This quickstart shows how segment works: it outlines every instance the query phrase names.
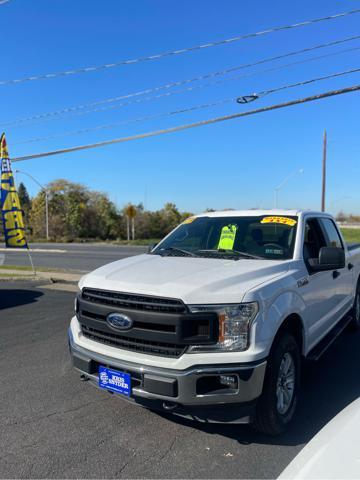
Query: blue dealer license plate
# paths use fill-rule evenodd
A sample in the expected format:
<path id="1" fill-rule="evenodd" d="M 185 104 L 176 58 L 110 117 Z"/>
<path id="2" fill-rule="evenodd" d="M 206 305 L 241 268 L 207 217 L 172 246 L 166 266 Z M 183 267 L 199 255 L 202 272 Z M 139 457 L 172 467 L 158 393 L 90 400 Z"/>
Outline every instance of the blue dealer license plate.
<path id="1" fill-rule="evenodd" d="M 101 366 L 99 368 L 99 387 L 118 393 L 123 395 L 130 396 L 131 392 L 131 376 L 126 373 L 120 372 Z"/>

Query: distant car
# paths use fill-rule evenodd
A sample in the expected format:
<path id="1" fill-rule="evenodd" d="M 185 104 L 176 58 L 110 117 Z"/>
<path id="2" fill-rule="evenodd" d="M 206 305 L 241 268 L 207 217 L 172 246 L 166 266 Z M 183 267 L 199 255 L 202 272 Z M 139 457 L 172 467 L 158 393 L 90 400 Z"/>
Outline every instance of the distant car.
<path id="1" fill-rule="evenodd" d="M 349 405 L 328 423 L 303 449 L 280 475 L 279 480 L 292 479 L 360 479 L 360 398 Z"/>

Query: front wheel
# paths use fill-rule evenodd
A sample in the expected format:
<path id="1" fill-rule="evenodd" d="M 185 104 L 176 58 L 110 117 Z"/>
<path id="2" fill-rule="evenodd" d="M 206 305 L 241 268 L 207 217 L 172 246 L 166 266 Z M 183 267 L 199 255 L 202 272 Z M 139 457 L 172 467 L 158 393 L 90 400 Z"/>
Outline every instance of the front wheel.
<path id="1" fill-rule="evenodd" d="M 256 429 L 264 433 L 272 435 L 278 435 L 284 432 L 287 426 L 293 418 L 298 400 L 299 389 L 300 385 L 300 368 L 301 362 L 299 348 L 295 339 L 290 333 L 284 333 L 276 340 L 269 357 L 264 383 L 263 392 L 257 403 L 255 420 L 254 425 Z"/>

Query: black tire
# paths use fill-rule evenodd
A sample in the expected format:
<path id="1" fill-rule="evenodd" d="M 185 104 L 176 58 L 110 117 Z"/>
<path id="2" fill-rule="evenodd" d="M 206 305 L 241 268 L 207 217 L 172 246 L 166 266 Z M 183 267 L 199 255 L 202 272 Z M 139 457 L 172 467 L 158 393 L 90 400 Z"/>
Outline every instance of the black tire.
<path id="1" fill-rule="evenodd" d="M 350 324 L 351 330 L 355 331 L 359 331 L 360 329 L 360 280 L 359 278 L 357 285 L 353 307 L 351 311 L 352 320 Z"/>
<path id="2" fill-rule="evenodd" d="M 269 356 L 264 382 L 263 391 L 257 403 L 254 425 L 255 429 L 269 435 L 279 435 L 284 432 L 293 418 L 297 406 L 300 387 L 301 363 L 299 348 L 295 339 L 290 333 L 284 332 L 276 339 Z M 294 386 L 288 406 L 286 410 L 281 412 L 281 402 L 279 398 L 282 392 L 278 393 L 278 385 L 280 372 L 280 367 L 284 359 L 286 360 L 290 358 L 292 359 L 294 370 L 293 374 L 294 382 Z M 288 387 L 279 387 L 283 391 Z M 282 398 L 284 402 L 284 394 Z"/>

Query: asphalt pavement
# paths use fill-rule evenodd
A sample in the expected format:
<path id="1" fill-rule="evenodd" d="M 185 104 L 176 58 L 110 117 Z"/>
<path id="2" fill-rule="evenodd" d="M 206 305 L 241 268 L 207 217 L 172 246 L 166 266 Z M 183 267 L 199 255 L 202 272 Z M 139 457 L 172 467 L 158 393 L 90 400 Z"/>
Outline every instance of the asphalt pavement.
<path id="1" fill-rule="evenodd" d="M 147 247 L 141 246 L 119 246 L 111 244 L 101 243 L 34 243 L 30 245 L 32 253 L 33 260 L 36 267 L 41 267 L 67 269 L 82 272 L 88 272 L 108 263 L 124 258 L 142 253 L 147 251 Z M 29 266 L 29 259 L 27 251 L 21 250 L 12 251 L 4 249 L 5 257 L 4 265 Z M 0 248 L 5 247 L 1 243 Z"/>
<path id="2" fill-rule="evenodd" d="M 258 434 L 248 426 L 224 425 L 205 425 L 158 414 L 138 407 L 80 381 L 79 374 L 72 369 L 68 352 L 66 332 L 72 312 L 74 294 L 39 288 L 33 283 L 18 282 L 0 283 L 0 367 L 1 371 L 0 434 L 0 478 L 275 478 L 317 431 L 337 413 L 360 394 L 359 372 L 360 368 L 360 335 L 345 332 L 319 361 L 306 368 L 303 394 L 296 419 L 287 434 L 274 438 Z"/>

